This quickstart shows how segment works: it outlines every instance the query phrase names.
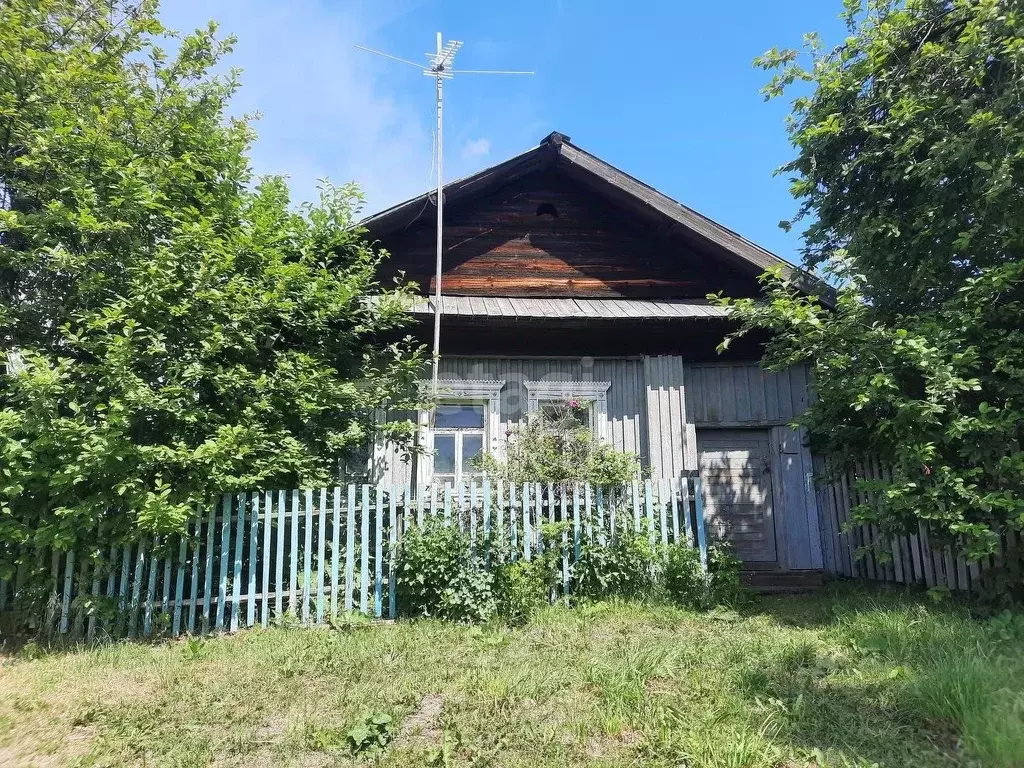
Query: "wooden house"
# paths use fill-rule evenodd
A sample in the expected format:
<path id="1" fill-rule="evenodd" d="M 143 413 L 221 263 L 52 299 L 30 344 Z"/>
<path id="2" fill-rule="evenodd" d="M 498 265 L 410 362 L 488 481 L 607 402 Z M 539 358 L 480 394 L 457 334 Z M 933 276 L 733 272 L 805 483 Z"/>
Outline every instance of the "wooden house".
<path id="1" fill-rule="evenodd" d="M 712 536 L 730 540 L 750 570 L 819 571 L 823 564 L 811 456 L 801 435 L 788 426 L 807 403 L 807 372 L 802 367 L 772 374 L 759 367 L 762 339 L 746 338 L 720 356 L 715 349 L 730 326 L 724 311 L 705 299 L 717 290 L 738 298 L 759 295 L 758 274 L 777 265 L 808 290 L 822 289 L 815 281 L 780 258 L 572 144 L 566 136 L 553 132 L 534 149 L 445 187 L 440 378 L 444 405 L 431 429 L 423 422 L 427 455 L 404 460 L 385 447 L 377 463 L 388 481 L 425 483 L 439 478 L 461 480 L 472 471 L 469 460 L 479 450 L 500 452 L 509 426 L 548 403 L 576 396 L 591 403 L 588 423 L 597 436 L 620 449 L 636 452 L 655 479 L 699 472 L 703 481 L 706 515 Z M 388 280 L 400 272 L 418 283 L 425 297 L 413 307 L 423 341 L 431 341 L 436 239 L 435 193 L 427 193 L 365 219 L 369 234 L 392 253 L 380 276 Z"/>

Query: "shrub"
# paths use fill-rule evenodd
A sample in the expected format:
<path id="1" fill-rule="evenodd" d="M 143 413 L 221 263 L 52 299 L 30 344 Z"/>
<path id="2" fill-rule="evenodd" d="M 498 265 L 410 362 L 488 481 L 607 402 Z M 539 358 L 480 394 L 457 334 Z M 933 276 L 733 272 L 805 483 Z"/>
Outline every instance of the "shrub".
<path id="1" fill-rule="evenodd" d="M 623 486 L 635 479 L 640 471 L 639 459 L 635 454 L 618 450 L 598 440 L 584 422 L 589 403 L 572 398 L 558 408 L 532 414 L 522 423 L 510 428 L 503 461 L 487 455 L 481 458 L 481 466 L 491 474 L 514 483 L 531 482 L 554 483 L 590 483 L 596 486 L 609 487 Z"/>
<path id="2" fill-rule="evenodd" d="M 675 543 L 668 547 L 665 568 L 665 587 L 668 597 L 674 602 L 682 606 L 701 609 L 707 607 L 710 592 L 708 576 L 701 565 L 699 550 L 685 544 Z"/>
<path id="3" fill-rule="evenodd" d="M 495 570 L 494 589 L 497 614 L 506 622 L 515 626 L 527 623 L 538 610 L 548 603 L 550 591 L 554 584 L 550 574 L 550 564 L 541 559 L 528 561 L 522 560 L 502 564 Z"/>
<path id="4" fill-rule="evenodd" d="M 707 574 L 701 566 L 699 550 L 682 543 L 675 543 L 668 548 L 665 567 L 665 590 L 670 599 L 679 605 L 703 610 L 718 605 L 732 606 L 745 602 L 752 593 L 742 585 L 739 574 L 742 567 L 742 561 L 732 553 L 731 547 L 724 543 L 709 548 Z"/>
<path id="5" fill-rule="evenodd" d="M 708 553 L 708 567 L 709 597 L 711 605 L 735 605 L 748 601 L 753 593 L 743 585 L 740 579 L 740 572 L 742 568 L 742 561 L 733 552 L 731 546 L 726 543 L 722 543 L 709 548 Z"/>
<path id="6" fill-rule="evenodd" d="M 548 604 L 551 596 L 559 584 L 561 576 L 561 549 L 563 534 L 569 530 L 569 524 L 565 522 L 543 524 L 540 529 L 540 538 L 544 545 L 543 551 L 533 553 L 532 559 L 510 562 L 511 551 L 499 551 L 498 547 L 492 550 L 500 564 L 495 570 L 495 599 L 499 616 L 509 624 L 518 625 L 525 623 L 542 607 Z"/>
<path id="7" fill-rule="evenodd" d="M 604 544 L 597 542 L 587 542 L 582 546 L 580 556 L 573 566 L 573 580 L 576 596 L 586 599 L 600 599 L 609 598 L 640 599 L 652 596 L 660 581 L 662 563 L 656 548 L 652 547 L 647 533 L 642 531 L 631 533 L 623 531 Z"/>
<path id="8" fill-rule="evenodd" d="M 411 528 L 403 538 L 397 561 L 397 586 L 396 601 L 403 616 L 431 616 L 452 621 L 469 622 L 485 621 L 494 614 L 493 574 L 487 570 L 478 552 L 474 551 L 468 536 L 456 527 L 432 519 L 423 525 Z"/>

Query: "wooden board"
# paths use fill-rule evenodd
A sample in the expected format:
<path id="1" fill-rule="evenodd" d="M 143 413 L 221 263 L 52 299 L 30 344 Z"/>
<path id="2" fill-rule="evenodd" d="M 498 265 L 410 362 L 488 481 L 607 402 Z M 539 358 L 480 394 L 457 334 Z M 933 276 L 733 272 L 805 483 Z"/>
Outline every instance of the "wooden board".
<path id="1" fill-rule="evenodd" d="M 757 280 L 718 259 L 708 257 L 665 231 L 655 231 L 580 182 L 552 170 L 517 179 L 490 193 L 446 207 L 443 286 L 448 295 L 627 297 L 703 298 L 710 292 L 722 290 L 733 296 L 757 296 Z M 388 282 L 402 270 L 426 292 L 433 291 L 436 240 L 433 220 L 421 219 L 407 229 L 381 234 L 381 242 L 393 256 L 381 266 L 381 277 Z"/>

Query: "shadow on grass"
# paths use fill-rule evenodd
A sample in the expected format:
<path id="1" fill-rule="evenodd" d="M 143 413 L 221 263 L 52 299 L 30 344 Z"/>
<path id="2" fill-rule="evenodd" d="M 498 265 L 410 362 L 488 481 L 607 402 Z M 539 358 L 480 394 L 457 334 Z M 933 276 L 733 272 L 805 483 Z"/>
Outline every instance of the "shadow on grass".
<path id="1" fill-rule="evenodd" d="M 1024 618 L 1009 616 L 1002 624 L 972 618 L 964 605 L 931 603 L 917 590 L 883 589 L 838 583 L 815 597 L 766 598 L 746 610 L 747 616 L 766 616 L 779 625 L 815 631 L 813 635 L 791 635 L 784 644 L 738 666 L 732 675 L 740 691 L 754 706 L 775 712 L 789 745 L 807 751 L 841 750 L 846 758 L 884 765 L 951 765 L 1024 766 Z"/>

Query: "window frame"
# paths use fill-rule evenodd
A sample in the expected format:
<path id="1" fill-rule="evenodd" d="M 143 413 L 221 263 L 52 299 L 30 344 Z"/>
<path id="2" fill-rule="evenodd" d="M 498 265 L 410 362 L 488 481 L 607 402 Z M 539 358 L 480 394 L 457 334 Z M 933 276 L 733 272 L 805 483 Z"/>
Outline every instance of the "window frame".
<path id="1" fill-rule="evenodd" d="M 462 380 L 440 380 L 438 384 L 438 395 L 436 401 L 438 405 L 463 404 L 484 405 L 484 422 L 482 432 L 482 454 L 496 455 L 500 454 L 500 394 L 505 385 L 506 381 Z M 462 438 L 460 432 L 479 434 L 480 430 L 476 428 L 444 428 L 437 430 L 431 422 L 432 408 L 423 408 L 419 412 L 420 432 L 420 444 L 424 446 L 425 452 L 421 457 L 422 479 L 417 478 L 418 484 L 429 484 L 435 482 L 434 461 L 435 452 L 434 439 L 435 434 L 455 434 L 456 470 L 453 480 L 453 486 L 458 487 L 463 481 L 464 476 L 460 470 L 462 460 L 461 449 Z M 420 393 L 428 398 L 432 392 L 432 383 L 419 381 Z M 446 474 L 445 479 L 452 476 Z"/>
<path id="2" fill-rule="evenodd" d="M 611 385 L 611 382 L 579 381 L 525 381 L 524 385 L 527 391 L 527 414 L 533 414 L 539 412 L 542 403 L 553 402 L 563 402 L 569 399 L 579 399 L 589 403 L 590 413 L 590 429 L 597 439 L 604 442 L 608 441 L 607 393 Z"/>

